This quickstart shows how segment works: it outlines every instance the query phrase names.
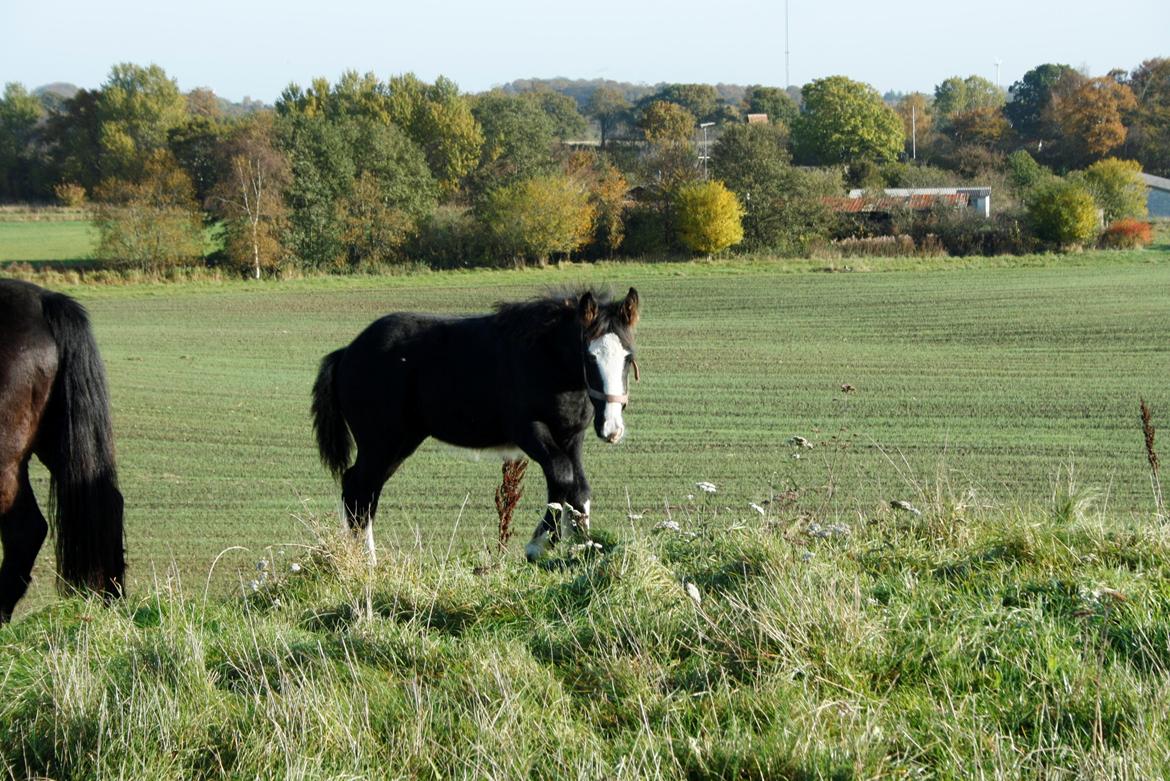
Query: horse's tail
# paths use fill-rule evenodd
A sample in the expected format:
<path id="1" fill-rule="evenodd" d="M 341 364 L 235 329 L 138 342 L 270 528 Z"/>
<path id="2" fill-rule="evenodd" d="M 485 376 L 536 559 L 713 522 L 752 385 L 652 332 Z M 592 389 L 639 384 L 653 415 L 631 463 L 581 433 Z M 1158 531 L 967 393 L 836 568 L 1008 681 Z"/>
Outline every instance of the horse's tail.
<path id="1" fill-rule="evenodd" d="M 320 457 L 323 464 L 339 479 L 350 464 L 352 439 L 340 408 L 336 394 L 335 377 L 336 368 L 345 352 L 344 348 L 327 355 L 322 359 L 319 372 L 313 388 L 312 413 Z"/>
<path id="2" fill-rule="evenodd" d="M 122 593 L 125 572 L 123 518 L 123 498 L 118 488 L 113 437 L 104 369 L 85 309 L 70 297 L 48 292 L 42 298 L 42 314 L 58 348 L 58 365 L 47 413 L 48 435 L 39 447 L 47 452 L 52 483 L 52 513 L 56 534 L 56 556 L 59 575 L 65 586 L 98 591 L 111 598 Z"/>

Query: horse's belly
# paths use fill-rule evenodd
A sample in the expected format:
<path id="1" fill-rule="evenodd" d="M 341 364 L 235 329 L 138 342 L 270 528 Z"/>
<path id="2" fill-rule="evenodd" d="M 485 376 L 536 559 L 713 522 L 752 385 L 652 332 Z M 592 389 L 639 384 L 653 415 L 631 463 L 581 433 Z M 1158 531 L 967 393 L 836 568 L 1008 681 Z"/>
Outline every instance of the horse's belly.
<path id="1" fill-rule="evenodd" d="M 505 461 L 521 459 L 525 457 L 523 451 L 513 443 L 498 446 L 480 447 L 468 447 L 454 444 L 441 440 L 454 451 L 459 453 L 475 461 L 479 461 L 485 457 L 493 459 L 498 458 Z"/>

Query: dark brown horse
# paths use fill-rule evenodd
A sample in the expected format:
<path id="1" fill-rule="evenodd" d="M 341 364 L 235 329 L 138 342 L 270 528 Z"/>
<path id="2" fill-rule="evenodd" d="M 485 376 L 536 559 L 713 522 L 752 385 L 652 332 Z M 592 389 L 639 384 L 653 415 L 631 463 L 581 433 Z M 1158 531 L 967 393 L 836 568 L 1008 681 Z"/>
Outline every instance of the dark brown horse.
<path id="1" fill-rule="evenodd" d="M 117 486 L 112 432 L 104 371 L 84 308 L 71 298 L 18 280 L 0 280 L 0 539 L 4 548 L 0 569 L 0 623 L 6 622 L 30 583 L 32 566 L 49 528 L 33 496 L 28 473 L 30 457 L 35 454 L 50 472 L 58 570 L 63 588 L 97 591 L 109 598 L 121 594 L 124 576 L 123 501 Z"/>

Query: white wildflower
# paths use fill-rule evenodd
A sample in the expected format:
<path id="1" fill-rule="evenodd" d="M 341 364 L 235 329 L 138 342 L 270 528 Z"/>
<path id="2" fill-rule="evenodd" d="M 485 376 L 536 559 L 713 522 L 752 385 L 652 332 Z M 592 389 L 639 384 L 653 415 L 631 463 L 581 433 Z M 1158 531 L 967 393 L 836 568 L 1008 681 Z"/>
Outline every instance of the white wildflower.
<path id="1" fill-rule="evenodd" d="M 788 444 L 802 448 L 812 448 L 813 444 L 807 438 L 797 435 L 792 437 L 788 440 Z"/>
<path id="2" fill-rule="evenodd" d="M 705 481 L 697 482 L 695 487 L 704 492 L 710 494 L 714 494 L 717 492 L 717 488 L 713 483 Z"/>
<path id="3" fill-rule="evenodd" d="M 685 591 L 690 598 L 697 606 L 701 605 L 702 599 L 701 595 L 696 585 L 692 582 L 685 582 Z"/>
<path id="4" fill-rule="evenodd" d="M 921 516 L 922 512 L 913 506 L 910 502 L 903 500 L 891 500 L 889 504 L 891 508 L 908 512 L 917 517 Z"/>
<path id="5" fill-rule="evenodd" d="M 258 580 L 252 580 L 249 584 L 250 589 L 254 592 L 259 592 L 260 584 Z"/>
<path id="6" fill-rule="evenodd" d="M 272 603 L 273 608 L 278 608 L 278 609 L 282 607 L 282 603 L 280 599 L 279 598 L 275 598 Z"/>
<path id="7" fill-rule="evenodd" d="M 678 522 L 669 519 L 658 522 L 653 528 L 657 531 L 669 531 L 678 532 L 682 530 Z"/>
<path id="8" fill-rule="evenodd" d="M 628 520 L 633 521 L 640 520 L 644 517 L 642 513 L 635 513 L 631 512 L 627 514 Z"/>
<path id="9" fill-rule="evenodd" d="M 292 573 L 299 573 L 302 569 L 301 565 L 297 562 L 291 563 L 289 568 Z"/>
<path id="10" fill-rule="evenodd" d="M 766 511 L 763 507 L 756 503 L 753 502 L 749 504 L 749 507 L 758 513 L 759 515 L 764 516 L 766 515 Z"/>
<path id="11" fill-rule="evenodd" d="M 268 568 L 269 564 L 266 559 L 260 559 L 256 565 L 256 569 L 261 572 L 265 572 Z"/>

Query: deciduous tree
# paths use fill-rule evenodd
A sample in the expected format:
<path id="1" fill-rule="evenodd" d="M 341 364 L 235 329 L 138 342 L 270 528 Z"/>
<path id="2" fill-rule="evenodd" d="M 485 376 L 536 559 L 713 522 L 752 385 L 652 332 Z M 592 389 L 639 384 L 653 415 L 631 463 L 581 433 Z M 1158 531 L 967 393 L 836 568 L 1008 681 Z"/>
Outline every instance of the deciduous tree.
<path id="1" fill-rule="evenodd" d="M 1102 209 L 1106 223 L 1125 218 L 1142 218 L 1148 215 L 1146 188 L 1140 176 L 1142 166 L 1136 161 L 1108 158 L 1094 163 L 1081 173 L 1079 180 L 1093 197 L 1098 206 Z"/>
<path id="2" fill-rule="evenodd" d="M 663 100 L 655 100 L 646 105 L 642 112 L 639 122 L 639 126 L 647 143 L 654 147 L 665 148 L 690 147 L 694 136 L 696 124 L 695 116 L 685 108 L 679 104 Z"/>
<path id="3" fill-rule="evenodd" d="M 108 179 L 95 188 L 91 219 L 100 234 L 95 256 L 111 264 L 131 266 L 148 271 L 158 271 L 170 266 L 196 262 L 203 254 L 202 218 L 193 200 L 193 190 L 189 178 L 167 150 L 160 149 L 148 154 L 135 179 Z"/>
<path id="4" fill-rule="evenodd" d="M 273 117 L 270 113 L 260 113 L 235 128 L 224 146 L 225 170 L 210 200 L 211 206 L 224 222 L 226 233 L 225 250 L 230 261 L 238 267 L 249 269 L 255 278 L 259 280 L 263 271 L 276 269 L 285 254 L 281 239 L 286 227 L 287 209 L 285 205 L 285 193 L 291 181 L 291 169 L 287 157 L 276 145 Z"/>
<path id="5" fill-rule="evenodd" d="M 707 84 L 669 84 L 642 102 L 645 107 L 653 103 L 663 101 L 682 107 L 693 117 L 698 121 L 714 121 L 719 105 L 718 93 L 714 86 Z"/>
<path id="6" fill-rule="evenodd" d="M 664 101 L 654 101 L 644 108 L 639 124 L 647 144 L 638 164 L 642 184 L 650 190 L 665 213 L 672 208 L 674 194 L 681 184 L 693 181 L 700 175 L 697 159 L 692 141 L 695 131 L 695 119 L 687 110 L 677 104 Z"/>
<path id="7" fill-rule="evenodd" d="M 1161 176 L 1170 178 L 1170 58 L 1154 58 L 1144 62 L 1132 72 L 1128 84 L 1135 96 L 1136 106 L 1129 114 L 1126 148 L 1131 155 L 1141 162 L 1146 171 Z"/>
<path id="8" fill-rule="evenodd" d="M 37 125 L 45 113 L 39 100 L 18 83 L 7 83 L 0 101 L 0 198 L 26 198 L 36 196 L 44 186 L 39 157 L 35 144 Z"/>
<path id="9" fill-rule="evenodd" d="M 484 140 L 479 168 L 475 176 L 475 187 L 480 193 L 517 181 L 550 174 L 555 167 L 556 126 L 552 117 L 544 111 L 539 102 L 523 95 L 510 95 L 499 89 L 476 97 L 471 111 L 483 129 Z"/>
<path id="10" fill-rule="evenodd" d="M 723 182 L 737 196 L 742 207 L 743 242 L 746 248 L 794 254 L 804 252 L 813 240 L 824 237 L 829 227 L 830 214 L 821 201 L 822 196 L 841 196 L 841 183 L 839 173 L 835 183 L 829 183 L 825 178 L 791 165 L 782 125 L 757 125 L 728 126 L 713 147 L 711 165 L 712 175 Z"/>
<path id="11" fill-rule="evenodd" d="M 543 263 L 554 254 L 569 254 L 583 246 L 589 239 L 592 231 L 595 211 L 586 188 L 579 182 L 564 174 L 550 174 L 517 181 L 489 192 L 481 205 L 481 216 L 500 253 L 517 261 L 530 260 Z"/>
<path id="12" fill-rule="evenodd" d="M 1061 152 L 1064 163 L 1071 166 L 1086 163 L 1102 157 L 1118 147 L 1125 141 L 1127 132 L 1123 120 L 1124 114 L 1136 108 L 1136 100 L 1130 88 L 1119 81 L 1120 73 L 1116 72 L 1105 76 L 1087 79 L 1072 78 L 1055 85 L 1046 115 L 1061 134 Z"/>
<path id="13" fill-rule="evenodd" d="M 173 79 L 169 78 L 161 67 L 154 65 L 144 67 L 129 63 L 114 65 L 100 91 L 97 106 L 100 122 L 99 141 L 102 157 L 102 172 L 104 176 L 130 180 L 143 173 L 145 164 L 154 152 L 166 148 L 169 131 L 185 122 L 187 115 L 187 102 Z"/>
<path id="14" fill-rule="evenodd" d="M 1053 87 L 1063 80 L 1079 78 L 1080 74 L 1068 65 L 1045 63 L 1030 70 L 1009 88 L 1010 100 L 1003 106 L 1003 113 L 1021 138 L 1028 141 L 1036 141 L 1053 138 L 1052 128 L 1043 121 L 1050 100 Z"/>
<path id="15" fill-rule="evenodd" d="M 611 139 L 616 129 L 619 125 L 628 121 L 631 107 L 621 91 L 603 84 L 590 95 L 586 108 L 586 114 L 598 122 L 601 136 L 601 148 L 605 148 L 607 141 Z"/>
<path id="16" fill-rule="evenodd" d="M 903 148 L 904 138 L 901 119 L 871 86 L 854 81 L 842 76 L 834 76 L 813 81 L 802 88 L 803 108 L 793 127 L 793 139 L 798 158 L 805 162 L 826 164 L 847 163 L 864 159 L 880 162 L 894 160 Z"/>
<path id="17" fill-rule="evenodd" d="M 784 90 L 779 88 L 754 85 L 747 88 L 744 97 L 744 103 L 747 113 L 767 114 L 771 123 L 778 123 L 790 128 L 793 122 L 799 113 L 799 108 Z"/>
<path id="18" fill-rule="evenodd" d="M 625 234 L 625 212 L 629 202 L 629 184 L 620 171 L 603 155 L 588 151 L 579 151 L 570 155 L 565 164 L 566 173 L 573 179 L 582 183 L 588 192 L 594 212 L 592 246 L 598 254 L 611 258 L 622 244 Z"/>
<path id="19" fill-rule="evenodd" d="M 333 121 L 322 115 L 312 116 L 294 114 L 282 118 L 279 127 L 282 147 L 289 156 L 293 176 L 286 196 L 289 212 L 286 245 L 303 264 L 319 266 L 346 265 L 351 255 L 345 236 L 345 216 L 338 212 L 354 199 L 354 184 L 367 171 L 379 185 L 379 200 L 388 207 L 399 209 L 416 222 L 433 209 L 438 195 L 438 188 L 421 150 L 397 127 L 366 116 Z"/>
<path id="20" fill-rule="evenodd" d="M 1081 186 L 1060 179 L 1038 188 L 1027 200 L 1027 212 L 1034 231 L 1038 238 L 1064 248 L 1081 246 L 1096 238 L 1098 228 L 1097 207 L 1091 195 Z"/>
<path id="21" fill-rule="evenodd" d="M 710 255 L 741 242 L 744 234 L 742 224 L 743 210 L 736 196 L 719 181 L 707 181 L 685 185 L 678 190 L 676 212 L 680 238 L 683 243 L 694 252 Z"/>
<path id="22" fill-rule="evenodd" d="M 935 140 L 935 118 L 932 98 L 920 92 L 915 92 L 903 96 L 893 108 L 902 121 L 906 154 L 914 159 L 931 157 L 930 152 Z"/>
<path id="23" fill-rule="evenodd" d="M 1006 97 L 1002 89 L 983 77 L 973 75 L 965 78 L 951 77 L 936 86 L 933 106 L 936 113 L 943 121 L 950 122 L 956 115 L 980 109 L 999 109 L 1004 105 Z"/>

